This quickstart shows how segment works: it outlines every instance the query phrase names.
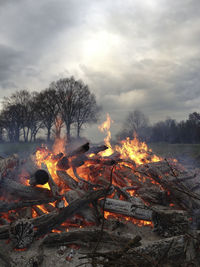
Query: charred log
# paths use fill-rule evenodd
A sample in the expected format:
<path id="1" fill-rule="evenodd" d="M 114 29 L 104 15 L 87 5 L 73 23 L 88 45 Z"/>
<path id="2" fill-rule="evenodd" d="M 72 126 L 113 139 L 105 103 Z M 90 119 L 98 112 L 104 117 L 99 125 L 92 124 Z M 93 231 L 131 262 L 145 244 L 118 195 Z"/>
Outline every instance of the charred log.
<path id="1" fill-rule="evenodd" d="M 43 185 L 47 183 L 49 180 L 49 175 L 45 170 L 41 169 L 39 169 L 39 171 L 38 169 L 30 179 L 29 182 L 30 185 L 34 186 L 40 184 L 38 185 Z"/>
<path id="2" fill-rule="evenodd" d="M 107 198 L 104 205 L 104 201 L 105 200 L 101 200 L 100 199 L 99 204 L 102 208 L 104 206 L 104 210 L 131 217 L 133 217 L 136 219 L 150 221 L 152 220 L 152 211 L 147 207 L 143 205 L 139 206 L 137 206 L 129 202 L 120 200 Z"/>
<path id="3" fill-rule="evenodd" d="M 58 176 L 64 184 L 68 187 L 73 190 L 77 189 L 78 185 L 78 183 L 69 175 L 64 171 L 58 171 L 56 172 Z"/>
<path id="4" fill-rule="evenodd" d="M 189 220 L 188 215 L 186 211 L 178 210 L 163 209 L 163 207 L 156 206 L 158 207 L 154 207 L 154 210 L 152 216 L 152 220 L 154 224 L 154 231 L 158 233 L 161 236 L 166 237 L 170 237 L 183 234 L 188 231 L 189 224 Z"/>
<path id="5" fill-rule="evenodd" d="M 14 248 L 19 248 L 17 249 L 26 248 L 33 242 L 34 234 L 33 224 L 31 224 L 29 220 L 28 220 L 23 219 L 19 220 L 10 225 L 10 238 Z"/>

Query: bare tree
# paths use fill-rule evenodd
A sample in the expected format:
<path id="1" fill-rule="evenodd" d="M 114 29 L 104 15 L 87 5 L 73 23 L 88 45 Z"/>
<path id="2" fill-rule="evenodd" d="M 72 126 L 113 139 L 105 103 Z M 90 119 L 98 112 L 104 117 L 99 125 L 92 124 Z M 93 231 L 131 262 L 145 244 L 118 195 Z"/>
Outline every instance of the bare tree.
<path id="1" fill-rule="evenodd" d="M 77 132 L 79 136 L 81 128 L 85 123 L 91 122 L 96 120 L 94 114 L 89 114 L 90 111 L 95 113 L 96 103 L 95 97 L 90 92 L 87 86 L 81 81 L 77 81 L 72 77 L 69 78 L 61 79 L 51 84 L 50 87 L 56 90 L 57 94 L 57 101 L 59 109 L 62 119 L 65 123 L 67 134 L 68 139 L 70 139 L 71 130 L 71 126 L 75 123 L 77 127 Z M 96 113 L 97 115 L 97 108 Z"/>
<path id="2" fill-rule="evenodd" d="M 4 121 L 6 125 L 8 136 L 14 135 L 16 139 L 12 141 L 19 142 L 20 130 L 22 130 L 24 139 L 25 142 L 34 140 L 39 129 L 41 128 L 42 124 L 41 124 L 36 103 L 36 97 L 37 93 L 33 92 L 31 93 L 26 90 L 23 90 L 13 93 L 10 97 L 4 98 L 3 107 L 3 113 Z"/>
<path id="3" fill-rule="evenodd" d="M 36 98 L 36 108 L 39 114 L 40 118 L 43 123 L 44 126 L 47 130 L 47 141 L 50 141 L 51 131 L 52 128 L 54 124 L 59 111 L 57 98 L 57 94 L 55 89 L 51 88 L 44 90 L 37 95 Z"/>
<path id="4" fill-rule="evenodd" d="M 101 109 L 101 107 L 97 105 L 95 95 L 91 93 L 90 92 L 87 85 L 84 85 L 84 84 L 80 82 L 78 85 L 79 88 L 78 93 L 77 105 L 76 109 L 75 118 L 75 124 L 77 131 L 77 137 L 80 137 L 80 132 L 83 126 L 83 125 L 97 122 L 100 109 Z"/>
<path id="5" fill-rule="evenodd" d="M 21 114 L 21 106 L 18 104 L 6 106 L 5 105 L 1 113 L 1 124 L 3 128 L 6 131 L 7 135 L 8 138 L 10 142 L 19 142 L 21 126 L 22 125 Z"/>
<path id="6" fill-rule="evenodd" d="M 143 129 L 148 126 L 149 122 L 148 118 L 147 117 L 144 113 L 139 110 L 135 110 L 132 112 L 130 112 L 125 120 L 124 127 L 126 129 L 132 133 L 135 132 L 139 133 L 140 130 Z"/>

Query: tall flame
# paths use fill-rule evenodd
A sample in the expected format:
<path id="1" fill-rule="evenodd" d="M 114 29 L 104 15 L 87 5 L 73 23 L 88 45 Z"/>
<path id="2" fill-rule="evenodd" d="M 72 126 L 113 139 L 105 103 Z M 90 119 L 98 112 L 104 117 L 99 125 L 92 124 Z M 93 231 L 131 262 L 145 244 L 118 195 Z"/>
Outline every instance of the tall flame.
<path id="1" fill-rule="evenodd" d="M 101 132 L 106 132 L 107 134 L 107 135 L 104 139 L 105 145 L 109 148 L 105 151 L 100 153 L 101 156 L 110 156 L 114 152 L 110 143 L 111 137 L 110 126 L 112 122 L 113 124 L 113 122 L 108 113 L 107 112 L 107 117 L 106 121 L 105 121 L 99 126 L 98 127 Z"/>

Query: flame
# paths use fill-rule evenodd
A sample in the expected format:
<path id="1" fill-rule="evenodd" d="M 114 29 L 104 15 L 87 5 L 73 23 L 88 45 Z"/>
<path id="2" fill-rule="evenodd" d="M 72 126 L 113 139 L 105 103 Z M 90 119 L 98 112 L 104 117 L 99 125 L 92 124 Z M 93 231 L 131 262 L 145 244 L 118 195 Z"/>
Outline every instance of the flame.
<path id="1" fill-rule="evenodd" d="M 139 141 L 136 133 L 134 133 L 134 137 L 132 140 L 128 137 L 120 142 L 120 145 L 116 145 L 115 147 L 115 151 L 119 152 L 120 156 L 120 158 L 126 160 L 130 159 L 139 165 L 142 164 L 152 162 L 157 162 L 161 160 L 161 158 L 153 154 L 151 148 L 150 150 L 145 142 L 141 142 Z"/>
<path id="2" fill-rule="evenodd" d="M 108 113 L 107 116 L 106 122 L 105 120 L 99 127 L 98 127 L 101 132 L 106 132 L 107 134 L 107 135 L 104 139 L 105 144 L 108 148 L 108 149 L 100 153 L 99 154 L 104 157 L 106 156 L 110 156 L 114 152 L 110 143 L 111 137 L 110 126 L 112 122 L 113 124 L 113 122 L 110 117 Z"/>
<path id="3" fill-rule="evenodd" d="M 107 165 L 108 158 L 106 158 L 114 153 L 118 154 L 122 162 L 115 167 L 115 171 L 112 172 L 112 182 L 114 186 L 120 187 L 133 187 L 131 180 L 126 178 L 128 175 L 119 174 L 120 172 L 129 173 L 134 171 L 133 163 L 131 166 L 127 165 L 128 161 L 134 162 L 136 166 L 144 163 L 160 161 L 162 159 L 151 152 L 146 143 L 139 141 L 135 133 L 133 139 L 127 138 L 116 145 L 112 147 L 111 142 L 111 137 L 110 126 L 112 121 L 108 113 L 107 118 L 99 127 L 102 132 L 106 132 L 107 135 L 104 140 L 105 144 L 108 148 L 108 149 L 96 155 L 94 154 L 90 154 L 87 161 L 81 166 L 77 168 L 77 174 L 75 174 L 72 167 L 66 171 L 70 176 L 80 184 L 78 177 L 79 176 L 87 182 L 107 186 L 109 185 L 112 166 Z M 57 175 L 58 168 L 57 164 L 60 159 L 66 155 L 66 139 L 57 136 L 52 151 L 43 146 L 36 151 L 35 158 L 35 162 L 39 168 L 44 168 L 43 164 L 45 165 L 52 178 L 59 188 L 61 194 L 63 194 L 71 189 L 61 182 Z M 139 226 L 148 225 L 152 226 L 152 223 L 148 221 L 138 220 L 118 214 L 116 214 L 106 211 L 104 211 L 105 218 L 113 217 L 119 220 L 129 221 Z M 82 227 L 92 225 L 83 218 L 76 217 L 73 218 L 64 222 L 61 226 L 68 230 L 70 226 L 82 228 Z M 48 212 L 44 205 L 38 205 L 37 207 L 44 213 L 48 213 Z M 130 188 L 129 193 L 133 197 L 135 194 L 135 190 Z M 38 217 L 37 211 L 33 210 L 32 213 L 32 217 Z M 39 187 L 50 189 L 51 190 L 48 183 Z M 88 183 L 83 183 L 83 187 L 87 190 Z M 146 179 L 138 175 L 138 180 Z M 63 198 L 66 207 L 68 205 L 67 201 Z M 69 157 L 69 163 L 70 165 L 73 159 Z M 54 229 L 53 232 L 61 232 L 59 230 Z M 121 194 L 120 199 L 125 200 Z M 114 197 L 114 192 L 110 197 Z M 51 205 L 55 207 L 55 202 Z M 23 174 L 23 176 L 27 176 L 27 174 Z"/>

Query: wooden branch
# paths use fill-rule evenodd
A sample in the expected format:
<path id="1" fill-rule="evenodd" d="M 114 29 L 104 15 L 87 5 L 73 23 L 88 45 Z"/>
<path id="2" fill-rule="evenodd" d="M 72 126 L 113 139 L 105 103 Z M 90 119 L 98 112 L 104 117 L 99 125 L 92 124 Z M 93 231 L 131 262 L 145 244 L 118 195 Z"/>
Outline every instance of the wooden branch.
<path id="1" fill-rule="evenodd" d="M 152 211 L 147 207 L 143 205 L 139 206 L 137 206 L 129 202 L 120 200 L 107 198 L 105 202 L 104 210 L 131 217 L 133 217 L 136 219 L 150 221 L 152 220 Z M 103 207 L 104 201 L 105 200 L 100 200 L 99 203 L 100 206 Z"/>

